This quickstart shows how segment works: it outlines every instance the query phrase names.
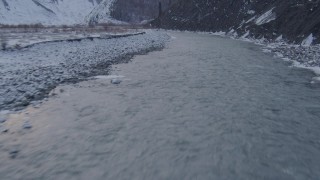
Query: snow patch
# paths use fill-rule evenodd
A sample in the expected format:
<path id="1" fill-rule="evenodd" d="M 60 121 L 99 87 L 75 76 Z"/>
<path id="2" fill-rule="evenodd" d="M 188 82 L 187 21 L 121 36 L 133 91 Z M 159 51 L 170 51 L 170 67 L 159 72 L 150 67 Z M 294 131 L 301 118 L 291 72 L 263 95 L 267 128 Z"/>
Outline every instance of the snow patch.
<path id="1" fill-rule="evenodd" d="M 255 23 L 258 25 L 262 25 L 270 22 L 276 19 L 276 13 L 273 12 L 273 9 L 275 8 L 273 8 L 263 14 L 258 18 L 256 19 Z"/>
<path id="2" fill-rule="evenodd" d="M 220 36 L 225 36 L 226 34 L 226 32 L 220 31 L 216 32 L 212 32 L 211 34 L 213 35 Z"/>
<path id="3" fill-rule="evenodd" d="M 283 40 L 283 36 L 281 35 L 274 40 L 277 42 L 279 42 Z"/>
<path id="4" fill-rule="evenodd" d="M 307 38 L 302 41 L 301 45 L 304 46 L 308 47 L 308 46 L 312 45 L 314 38 L 312 32 Z"/>
<path id="5" fill-rule="evenodd" d="M 254 16 L 245 22 L 246 24 L 253 21 L 254 19 L 255 21 L 256 16 Z"/>
<path id="6" fill-rule="evenodd" d="M 301 63 L 296 61 L 292 61 L 293 65 L 292 63 L 292 66 L 300 68 L 307 69 L 312 71 L 318 76 L 320 76 L 320 67 L 309 67 L 304 64 Z M 316 77 L 314 78 L 318 78 L 320 77 Z"/>
<path id="7" fill-rule="evenodd" d="M 265 53 L 270 53 L 273 52 L 269 49 L 264 48 L 261 50 Z"/>
<path id="8" fill-rule="evenodd" d="M 243 35 L 242 34 L 241 38 L 244 39 L 248 37 L 250 33 L 250 31 L 248 31 Z"/>
<path id="9" fill-rule="evenodd" d="M 249 10 L 248 9 L 247 14 L 251 15 L 255 14 L 255 11 L 253 10 Z"/>

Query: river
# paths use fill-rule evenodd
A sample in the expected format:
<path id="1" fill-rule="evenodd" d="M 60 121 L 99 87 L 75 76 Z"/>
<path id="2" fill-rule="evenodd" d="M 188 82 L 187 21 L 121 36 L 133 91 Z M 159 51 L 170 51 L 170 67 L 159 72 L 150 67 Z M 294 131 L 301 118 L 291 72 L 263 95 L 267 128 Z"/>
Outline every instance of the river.
<path id="1" fill-rule="evenodd" d="M 0 177 L 4 179 L 85 179 L 103 180 L 108 179 L 148 180 L 153 179 L 202 180 L 213 179 L 226 180 L 235 179 L 239 180 L 278 179 L 286 180 L 303 179 L 319 179 L 320 172 L 320 85 L 311 83 L 314 74 L 310 71 L 291 67 L 289 63 L 262 52 L 260 47 L 250 43 L 210 35 L 185 32 L 168 32 L 172 39 L 162 51 L 157 51 L 144 55 L 135 56 L 131 63 L 113 66 L 112 76 L 102 76 L 75 84 L 59 86 L 55 91 L 55 95 L 37 107 L 30 106 L 23 112 L 11 115 L 7 125 L 9 133 L 0 135 Z M 119 85 L 111 84 L 110 80 L 115 77 L 123 81 Z M 21 128 L 26 120 L 34 127 L 26 130 Z"/>

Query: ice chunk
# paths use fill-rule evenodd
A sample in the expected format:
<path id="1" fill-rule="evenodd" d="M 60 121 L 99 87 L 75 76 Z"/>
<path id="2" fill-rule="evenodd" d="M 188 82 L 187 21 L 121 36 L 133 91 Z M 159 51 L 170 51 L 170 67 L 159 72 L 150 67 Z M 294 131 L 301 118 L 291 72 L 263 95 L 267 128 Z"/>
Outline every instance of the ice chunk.
<path id="1" fill-rule="evenodd" d="M 214 32 L 210 33 L 210 34 L 218 36 L 225 36 L 226 34 L 226 32 L 220 31 L 216 31 L 218 32 Z"/>
<path id="2" fill-rule="evenodd" d="M 307 38 L 302 41 L 301 45 L 306 47 L 312 45 L 314 38 L 312 32 Z"/>
<path id="3" fill-rule="evenodd" d="M 113 84 L 120 84 L 122 81 L 119 79 L 112 79 L 111 82 Z"/>
<path id="4" fill-rule="evenodd" d="M 26 121 L 23 125 L 23 127 L 22 125 L 23 129 L 31 129 L 32 128 L 32 124 L 31 126 L 30 122 Z"/>

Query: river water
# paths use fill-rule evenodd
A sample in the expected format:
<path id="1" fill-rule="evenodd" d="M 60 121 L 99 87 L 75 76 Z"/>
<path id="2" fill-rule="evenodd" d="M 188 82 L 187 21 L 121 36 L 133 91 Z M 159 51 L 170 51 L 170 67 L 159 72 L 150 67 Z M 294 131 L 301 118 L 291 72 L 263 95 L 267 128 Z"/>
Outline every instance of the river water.
<path id="1" fill-rule="evenodd" d="M 310 83 L 314 75 L 311 71 L 289 67 L 288 63 L 261 52 L 260 47 L 249 43 L 207 35 L 188 33 L 169 32 L 172 38 L 164 50 L 135 57 L 131 63 L 114 66 L 111 77 L 105 76 L 72 85 L 62 85 L 55 90 L 56 96 L 50 98 L 39 107 L 30 107 L 18 114 L 12 115 L 6 125 L 10 131 L 0 136 L 0 177 L 4 179 L 114 179 L 147 180 L 154 179 L 201 180 L 214 179 L 225 180 L 236 179 L 240 180 L 275 179 L 318 179 L 320 175 L 320 85 Z M 20 128 L 25 121 L 31 122 L 33 128 L 28 130 Z M 110 79 L 115 77 L 122 80 L 121 85 L 110 84 Z"/>

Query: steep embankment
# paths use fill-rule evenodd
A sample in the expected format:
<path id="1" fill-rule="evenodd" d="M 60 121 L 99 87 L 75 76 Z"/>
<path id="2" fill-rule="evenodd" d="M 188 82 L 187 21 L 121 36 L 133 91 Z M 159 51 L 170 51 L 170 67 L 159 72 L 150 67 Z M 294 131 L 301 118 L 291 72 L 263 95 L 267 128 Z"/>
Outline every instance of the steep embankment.
<path id="1" fill-rule="evenodd" d="M 315 43 L 319 43 L 320 27 L 320 1 L 304 0 L 292 0 L 288 1 L 278 0 L 243 0 L 239 1 L 233 0 L 201 0 L 197 1 L 193 0 L 181 0 L 176 3 L 159 18 L 153 22 L 153 25 L 164 28 L 186 30 L 215 31 L 220 31 L 236 33 L 240 36 L 245 35 L 253 36 L 256 38 L 260 38 L 264 37 L 270 39 L 275 39 L 282 36 L 283 38 L 292 41 L 290 42 L 300 43 L 309 36 L 313 41 Z"/>

